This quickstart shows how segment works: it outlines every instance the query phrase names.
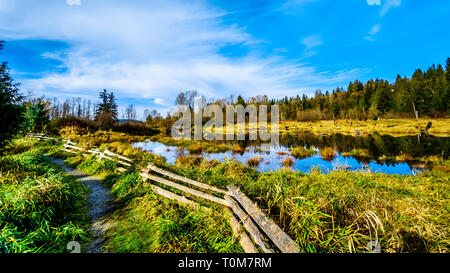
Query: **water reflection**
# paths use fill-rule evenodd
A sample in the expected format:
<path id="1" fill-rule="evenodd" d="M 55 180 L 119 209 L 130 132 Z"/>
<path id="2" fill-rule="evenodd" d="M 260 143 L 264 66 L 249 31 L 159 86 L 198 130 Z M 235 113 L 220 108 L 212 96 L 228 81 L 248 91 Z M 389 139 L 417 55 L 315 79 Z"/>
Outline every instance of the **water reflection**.
<path id="1" fill-rule="evenodd" d="M 383 136 L 376 134 L 365 137 L 354 137 L 337 134 L 317 136 L 312 134 L 305 133 L 296 135 L 280 135 L 280 146 L 272 147 L 267 151 L 261 151 L 259 147 L 261 143 L 254 141 L 239 141 L 239 145 L 248 149 L 242 153 L 235 153 L 231 151 L 218 153 L 202 153 L 201 156 L 210 160 L 215 159 L 221 161 L 228 159 L 235 159 L 240 162 L 246 164 L 249 158 L 260 157 L 260 162 L 255 168 L 261 172 L 273 171 L 283 167 L 281 162 L 289 157 L 295 159 L 292 168 L 294 170 L 307 173 L 316 168 L 325 173 L 338 169 L 357 170 L 369 170 L 373 172 L 380 172 L 390 174 L 412 174 L 418 171 L 405 162 L 398 163 L 394 160 L 395 156 L 407 153 L 413 157 L 420 157 L 434 155 L 448 157 L 450 144 L 450 138 L 440 138 L 426 135 L 399 137 Z M 156 142 L 146 141 L 148 142 L 135 143 L 134 146 L 165 157 L 168 163 L 174 164 L 177 157 L 189 154 L 186 150 Z M 317 151 L 326 147 L 333 147 L 338 154 L 331 160 L 325 160 L 318 154 L 302 159 L 293 158 L 289 153 L 289 148 L 299 146 L 313 149 Z M 361 158 L 350 156 L 344 157 L 342 154 L 355 149 L 365 149 L 369 154 Z"/>

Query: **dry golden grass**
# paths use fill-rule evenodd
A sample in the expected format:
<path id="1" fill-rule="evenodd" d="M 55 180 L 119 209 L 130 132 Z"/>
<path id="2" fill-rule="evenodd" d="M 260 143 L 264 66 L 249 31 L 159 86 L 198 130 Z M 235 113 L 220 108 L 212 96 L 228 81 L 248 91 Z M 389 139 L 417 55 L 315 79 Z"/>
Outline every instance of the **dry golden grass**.
<path id="1" fill-rule="evenodd" d="M 232 149 L 233 152 L 236 153 L 241 153 L 245 152 L 245 148 L 240 146 L 239 144 L 233 144 Z"/>
<path id="2" fill-rule="evenodd" d="M 310 132 L 318 135 L 323 134 L 331 134 L 338 133 L 346 135 L 366 135 L 376 133 L 397 136 L 417 135 L 427 127 L 428 122 L 432 122 L 432 126 L 427 133 L 431 135 L 439 136 L 443 137 L 450 136 L 450 118 L 433 119 L 429 118 L 413 119 L 408 119 L 402 118 L 400 119 L 381 119 L 377 121 L 371 120 L 362 121 L 356 120 L 345 119 L 333 121 L 334 120 L 300 121 L 284 121 L 279 123 L 279 132 L 282 134 L 288 133 L 292 134 L 302 132 Z M 258 128 L 258 124 L 253 124 L 245 123 L 245 131 L 254 130 Z M 270 122 L 267 127 L 270 131 L 272 127 Z M 234 125 L 235 132 L 237 132 L 238 125 Z M 226 128 L 219 128 L 225 132 Z"/>
<path id="3" fill-rule="evenodd" d="M 287 158 L 282 161 L 282 165 L 285 167 L 291 167 L 295 162 L 296 161 L 291 158 L 289 157 Z"/>
<path id="4" fill-rule="evenodd" d="M 178 157 L 176 160 L 176 164 L 177 166 L 190 167 L 194 167 L 199 166 L 202 164 L 203 158 L 198 156 L 191 155 L 187 155 L 187 156 Z"/>
<path id="5" fill-rule="evenodd" d="M 256 157 L 252 158 L 249 158 L 247 161 L 248 166 L 252 167 L 256 167 L 259 166 L 260 162 L 264 159 L 261 157 Z"/>
<path id="6" fill-rule="evenodd" d="M 310 132 L 316 134 L 329 134 L 338 133 L 346 135 L 356 135 L 363 134 L 363 135 L 375 133 L 397 136 L 416 135 L 426 128 L 428 122 L 432 122 L 432 127 L 428 130 L 428 134 L 439 136 L 450 136 L 450 118 L 444 119 L 381 119 L 377 121 L 371 120 L 364 121 L 354 120 L 337 120 L 335 124 L 333 120 L 325 120 L 310 122 L 304 122 L 288 121 L 280 123 L 280 133 Z"/>
<path id="7" fill-rule="evenodd" d="M 336 155 L 334 148 L 330 147 L 326 147 L 322 149 L 321 148 L 320 153 L 321 157 L 325 160 L 333 160 Z"/>
<path id="8" fill-rule="evenodd" d="M 400 162 L 405 162 L 412 161 L 414 160 L 413 156 L 410 156 L 412 155 L 405 153 L 403 153 L 401 154 L 397 156 L 396 155 L 396 160 Z"/>

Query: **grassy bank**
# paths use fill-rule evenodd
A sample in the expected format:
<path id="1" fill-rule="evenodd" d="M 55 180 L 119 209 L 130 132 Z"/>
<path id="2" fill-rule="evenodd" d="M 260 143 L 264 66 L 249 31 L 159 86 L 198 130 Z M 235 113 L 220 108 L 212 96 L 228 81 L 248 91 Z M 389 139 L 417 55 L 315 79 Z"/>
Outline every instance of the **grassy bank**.
<path id="1" fill-rule="evenodd" d="M 194 155 L 180 158 L 175 165 L 168 165 L 162 157 L 133 148 L 127 141 L 120 142 L 120 136 L 114 136 L 115 141 L 101 144 L 101 148 L 124 154 L 125 152 L 138 162 L 138 167 L 144 167 L 150 163 L 202 182 L 224 188 L 230 183 L 236 184 L 263 209 L 307 252 L 365 252 L 367 243 L 375 240 L 379 241 L 384 252 L 448 252 L 450 248 L 449 235 L 450 208 L 449 181 L 450 161 L 435 156 L 417 159 L 431 166 L 431 170 L 412 176 L 392 175 L 340 170 L 325 174 L 315 171 L 308 175 L 286 169 L 261 174 L 235 161 L 207 161 Z M 105 161 L 97 162 L 94 157 L 85 157 L 78 155 L 69 157 L 67 161 L 89 173 L 102 175 L 122 207 L 110 217 L 116 223 L 109 233 L 108 250 L 115 252 L 228 252 L 241 251 L 239 245 L 232 238 L 227 218 L 219 208 L 213 208 L 211 215 L 181 207 L 177 204 L 154 195 L 131 169 L 125 176 L 118 173 L 116 163 Z M 351 155 L 364 157 L 366 152 L 354 150 Z M 297 149 L 298 157 L 311 151 Z M 78 136 L 82 142 L 84 136 Z"/>
<path id="2" fill-rule="evenodd" d="M 77 241 L 82 244 L 86 242 L 89 236 L 88 231 L 88 221 L 83 208 L 86 203 L 85 195 L 87 191 L 86 187 L 65 175 L 58 169 L 44 156 L 42 152 L 57 149 L 56 143 L 48 142 L 44 145 L 37 145 L 35 140 L 19 140 L 11 144 L 4 152 L 0 159 L 0 253 L 53 252 L 67 252 L 66 247 L 68 242 Z"/>
<path id="3" fill-rule="evenodd" d="M 324 134 L 335 134 L 337 133 L 345 135 L 366 135 L 376 133 L 384 135 L 398 136 L 417 135 L 427 127 L 428 122 L 432 122 L 432 127 L 428 130 L 428 134 L 445 137 L 450 135 L 450 118 L 434 119 L 402 119 L 392 119 L 366 120 L 367 121 L 344 119 L 339 119 L 335 121 L 331 120 L 321 120 L 305 122 L 291 121 L 282 121 L 279 125 L 279 130 L 280 134 L 292 134 L 304 132 L 309 132 L 317 135 Z M 208 133 L 212 131 L 226 133 L 226 127 L 220 128 L 213 129 L 207 129 Z M 253 129 L 258 129 L 258 124 L 245 124 L 246 130 Z M 235 125 L 233 130 L 237 130 L 237 125 Z M 268 129 L 272 128 L 269 122 Z"/>
<path id="4" fill-rule="evenodd" d="M 108 252 L 131 253 L 129 252 L 172 253 L 234 253 L 243 251 L 238 242 L 234 238 L 228 222 L 227 212 L 222 207 L 209 204 L 203 204 L 211 207 L 208 211 L 182 206 L 175 202 L 156 195 L 147 184 L 142 181 L 137 171 L 131 169 L 124 173 L 119 173 L 116 162 L 104 160 L 98 161 L 95 155 L 84 156 L 80 154 L 74 156 L 66 155 L 66 162 L 92 175 L 98 175 L 104 178 L 105 183 L 111 190 L 112 195 L 121 207 L 111 215 L 108 220 L 111 224 L 111 229 L 106 233 L 107 241 L 104 246 Z M 114 142 L 102 146 L 117 151 L 122 149 Z M 148 155 L 143 161 L 148 162 L 158 158 Z M 132 153 L 135 157 L 139 155 Z"/>
<path id="5" fill-rule="evenodd" d="M 105 148 L 110 147 L 117 150 L 133 149 L 132 155 L 143 167 L 150 162 L 196 180 L 223 188 L 230 183 L 239 185 L 243 191 L 269 213 L 278 224 L 308 252 L 367 252 L 366 245 L 371 241 L 378 240 L 384 252 L 448 252 L 450 248 L 448 224 L 450 220 L 449 178 L 450 162 L 441 158 L 421 158 L 432 166 L 432 170 L 412 176 L 379 174 L 367 172 L 353 172 L 341 170 L 325 174 L 315 171 L 310 174 L 294 172 L 287 169 L 266 173 L 258 173 L 242 164 L 232 161 L 221 163 L 217 161 L 208 161 L 195 156 L 179 158 L 176 165 L 168 165 L 161 157 L 143 152 L 125 143 L 121 143 L 119 148 L 117 144 L 104 144 Z M 138 194 L 123 213 L 130 216 L 137 213 L 139 218 L 139 210 L 132 209 L 149 203 L 150 194 L 142 195 Z M 364 151 L 353 151 L 357 154 L 364 155 Z M 123 189 L 129 188 L 124 185 Z"/>
<path id="6" fill-rule="evenodd" d="M 427 133 L 436 136 L 450 136 L 450 119 L 381 119 L 376 121 L 372 120 L 363 121 L 355 120 L 335 120 L 337 121 L 328 120 L 309 122 L 282 122 L 280 125 L 280 133 L 311 132 L 315 134 L 333 134 L 338 133 L 346 135 L 353 135 L 364 134 L 362 135 L 372 134 L 376 132 L 383 135 L 402 136 L 418 134 L 427 127 L 428 122 L 432 122 L 432 126 Z"/>

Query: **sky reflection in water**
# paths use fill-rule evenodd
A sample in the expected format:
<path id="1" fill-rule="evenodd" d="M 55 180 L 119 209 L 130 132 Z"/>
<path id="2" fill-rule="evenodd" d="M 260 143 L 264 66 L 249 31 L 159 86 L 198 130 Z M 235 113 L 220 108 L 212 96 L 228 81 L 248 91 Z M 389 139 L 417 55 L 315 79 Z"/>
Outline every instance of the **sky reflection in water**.
<path id="1" fill-rule="evenodd" d="M 209 160 L 215 159 L 222 162 L 228 159 L 234 159 L 246 165 L 248 159 L 256 157 L 261 157 L 262 159 L 259 165 L 255 169 L 260 172 L 265 172 L 274 171 L 283 167 L 282 162 L 285 158 L 290 157 L 295 161 L 291 168 L 296 171 L 308 173 L 316 166 L 323 174 L 340 168 L 344 168 L 351 171 L 370 170 L 371 172 L 391 174 L 411 175 L 419 170 L 410 167 L 407 163 L 381 164 L 371 161 L 367 165 L 352 157 L 344 157 L 340 155 L 335 156 L 333 160 L 329 161 L 322 159 L 319 154 L 302 159 L 296 159 L 289 155 L 287 146 L 280 146 L 276 148 L 272 148 L 268 151 L 261 152 L 255 147 L 249 147 L 249 150 L 241 154 L 230 151 L 218 153 L 202 153 L 201 156 Z M 133 144 L 133 146 L 165 157 L 167 162 L 171 164 L 175 163 L 177 157 L 190 154 L 187 150 L 179 150 L 174 146 L 167 146 L 158 142 L 147 141 Z M 288 154 L 278 154 L 281 152 L 287 152 Z"/>

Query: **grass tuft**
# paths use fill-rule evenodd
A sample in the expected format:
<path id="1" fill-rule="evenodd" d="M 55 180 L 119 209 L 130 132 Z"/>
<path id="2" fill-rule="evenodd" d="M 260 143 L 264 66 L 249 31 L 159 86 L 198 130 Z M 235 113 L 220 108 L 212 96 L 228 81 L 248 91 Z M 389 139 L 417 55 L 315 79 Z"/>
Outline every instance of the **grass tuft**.
<path id="1" fill-rule="evenodd" d="M 336 155 L 336 153 L 333 147 L 326 147 L 322 149 L 321 148 L 320 153 L 321 157 L 325 160 L 332 161 Z"/>
<path id="2" fill-rule="evenodd" d="M 302 159 L 305 158 L 310 157 L 316 154 L 316 152 L 314 149 L 310 148 L 309 149 L 302 147 L 296 147 L 290 149 L 291 155 L 298 159 Z"/>

